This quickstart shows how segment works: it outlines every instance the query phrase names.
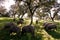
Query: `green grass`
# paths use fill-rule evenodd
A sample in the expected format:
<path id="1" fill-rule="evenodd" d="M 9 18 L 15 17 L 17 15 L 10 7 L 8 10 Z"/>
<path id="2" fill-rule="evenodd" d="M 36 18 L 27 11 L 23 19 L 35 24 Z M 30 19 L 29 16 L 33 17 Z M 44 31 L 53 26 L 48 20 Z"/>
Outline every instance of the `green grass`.
<path id="1" fill-rule="evenodd" d="M 5 18 L 7 17 L 1 17 L 0 20 L 0 40 L 11 40 L 9 39 L 14 40 L 57 40 L 55 39 L 59 40 L 60 38 L 60 23 L 59 22 L 55 22 L 57 25 L 57 30 L 55 31 L 46 31 L 43 29 L 43 25 L 42 27 L 44 21 L 40 21 L 39 24 L 37 24 L 33 23 L 33 24 L 35 27 L 35 38 L 33 38 L 31 34 L 27 33 L 27 35 L 23 35 L 22 37 L 18 37 L 17 35 L 13 36 L 10 36 L 8 31 L 4 30 L 1 30 L 4 26 L 6 22 L 13 22 L 12 18 L 7 18 L 9 17 Z M 28 20 L 26 21 L 25 19 L 24 24 L 21 25 L 25 26 L 27 23 L 28 25 Z M 52 21 L 47 21 L 50 22 Z M 18 33 L 18 35 L 19 35 L 19 34 Z M 48 35 L 47 36 L 47 34 L 48 34 Z"/>

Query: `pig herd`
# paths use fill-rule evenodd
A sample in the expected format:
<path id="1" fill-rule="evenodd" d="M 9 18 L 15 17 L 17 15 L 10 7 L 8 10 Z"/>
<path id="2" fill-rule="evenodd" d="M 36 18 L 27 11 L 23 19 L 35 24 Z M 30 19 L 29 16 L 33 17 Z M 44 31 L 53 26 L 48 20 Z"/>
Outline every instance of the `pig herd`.
<path id="1" fill-rule="evenodd" d="M 8 30 L 11 35 L 13 32 L 21 36 L 22 35 L 26 34 L 27 33 L 31 33 L 31 34 L 33 37 L 35 33 L 35 29 L 34 26 L 30 25 L 29 25 L 22 27 L 22 32 L 21 29 L 13 22 L 9 22 L 5 24 L 3 29 L 6 30 Z M 43 28 L 47 31 L 49 31 L 57 29 L 57 26 L 55 24 L 51 23 L 49 23 L 45 22 L 44 24 L 43 22 Z M 21 20 L 16 23 L 19 24 L 19 23 L 22 24 L 24 23 L 21 21 L 25 21 L 23 19 L 19 19 Z"/>

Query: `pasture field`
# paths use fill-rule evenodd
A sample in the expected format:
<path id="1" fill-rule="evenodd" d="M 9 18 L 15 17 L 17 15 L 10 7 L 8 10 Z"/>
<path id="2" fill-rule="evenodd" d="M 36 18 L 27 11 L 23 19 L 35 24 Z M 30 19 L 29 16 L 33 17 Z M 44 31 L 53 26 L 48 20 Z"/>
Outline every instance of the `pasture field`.
<path id="1" fill-rule="evenodd" d="M 10 36 L 8 32 L 4 30 L 2 30 L 6 22 L 13 22 L 13 18 L 3 17 L 1 17 L 0 20 L 0 40 L 60 40 L 60 22 L 56 21 L 54 22 L 57 26 L 57 30 L 53 31 L 46 31 L 44 30 L 42 25 L 43 25 L 44 20 L 40 20 L 38 24 L 35 24 L 35 21 L 33 24 L 35 28 L 35 38 L 33 38 L 31 34 L 27 33 L 27 35 L 23 35 L 22 37 L 17 37 L 17 35 L 11 36 Z M 22 23 L 22 26 L 27 25 L 29 21 L 30 20 L 26 20 L 25 20 L 23 25 Z M 47 21 L 50 22 L 52 21 Z M 19 34 L 18 33 L 18 35 L 19 35 Z"/>

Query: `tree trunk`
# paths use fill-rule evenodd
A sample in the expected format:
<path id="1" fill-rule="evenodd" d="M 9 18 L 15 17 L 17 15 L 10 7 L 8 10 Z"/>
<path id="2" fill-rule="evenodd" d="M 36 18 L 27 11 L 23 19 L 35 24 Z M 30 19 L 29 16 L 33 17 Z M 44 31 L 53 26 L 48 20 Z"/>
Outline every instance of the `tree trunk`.
<path id="1" fill-rule="evenodd" d="M 21 17 L 22 19 L 25 14 L 24 12 Z"/>
<path id="2" fill-rule="evenodd" d="M 54 19 L 55 18 L 51 17 L 52 21 L 54 21 Z"/>
<path id="3" fill-rule="evenodd" d="M 14 14 L 13 13 L 14 18 L 13 21 L 15 21 L 15 14 L 17 14 L 13 12 Z"/>
<path id="4" fill-rule="evenodd" d="M 33 22 L 33 15 L 31 15 L 31 19 L 30 26 Z"/>
<path id="5" fill-rule="evenodd" d="M 20 13 L 18 16 L 19 19 L 20 15 Z"/>
<path id="6" fill-rule="evenodd" d="M 53 22 L 54 20 L 53 16 L 52 18 L 51 15 L 50 11 L 49 10 L 50 17 Z"/>
<path id="7" fill-rule="evenodd" d="M 30 1 L 30 3 L 26 2 L 30 11 L 31 15 L 31 20 L 30 25 L 32 25 L 33 21 L 33 17 L 34 13 L 36 10 L 40 5 L 36 6 L 32 9 L 31 6 L 31 0 Z"/>
<path id="8" fill-rule="evenodd" d="M 15 21 L 15 14 L 14 17 L 13 21 Z"/>

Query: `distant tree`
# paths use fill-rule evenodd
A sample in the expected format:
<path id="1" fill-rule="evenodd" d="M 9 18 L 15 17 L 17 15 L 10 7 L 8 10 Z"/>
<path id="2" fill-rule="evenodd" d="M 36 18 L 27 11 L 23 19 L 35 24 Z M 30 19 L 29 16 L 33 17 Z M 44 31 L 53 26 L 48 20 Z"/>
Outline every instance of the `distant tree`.
<path id="1" fill-rule="evenodd" d="M 0 13 L 4 13 L 6 10 L 3 6 L 0 6 Z"/>

